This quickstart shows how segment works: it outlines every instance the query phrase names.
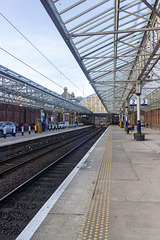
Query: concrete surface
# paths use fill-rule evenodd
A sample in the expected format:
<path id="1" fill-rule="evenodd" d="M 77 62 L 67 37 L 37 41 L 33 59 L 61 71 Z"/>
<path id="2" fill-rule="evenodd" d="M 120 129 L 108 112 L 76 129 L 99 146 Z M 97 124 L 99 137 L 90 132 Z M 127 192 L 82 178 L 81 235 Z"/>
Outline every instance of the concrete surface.
<path id="1" fill-rule="evenodd" d="M 133 134 L 124 134 L 124 130 L 114 126 L 113 131 L 113 135 L 112 172 L 111 190 L 110 201 L 109 235 L 109 240 L 160 240 L 160 167 L 160 153 L 159 155 L 160 147 L 155 143 L 160 143 L 160 132 L 158 131 L 147 129 L 143 129 L 146 139 L 147 140 L 141 142 L 133 140 Z M 122 138 L 118 137 L 122 135 Z"/>
<path id="2" fill-rule="evenodd" d="M 160 132 L 155 130 L 143 129 L 143 132 L 146 133 L 146 140 L 142 142 L 135 141 L 132 133 L 128 134 L 118 126 L 112 126 L 112 159 L 110 191 L 109 222 L 109 233 L 108 237 L 102 240 L 160 240 Z M 48 214 L 40 226 L 35 232 L 31 238 L 31 240 L 77 240 L 81 229 L 82 229 L 82 224 L 97 176 L 101 160 L 103 156 L 110 131 L 107 131 L 87 159 L 85 163 L 82 164 L 78 172 Z M 95 236 L 90 240 L 98 240 Z M 29 239 L 21 238 L 18 240 L 29 240 Z M 81 239 L 85 239 L 82 235 Z"/>

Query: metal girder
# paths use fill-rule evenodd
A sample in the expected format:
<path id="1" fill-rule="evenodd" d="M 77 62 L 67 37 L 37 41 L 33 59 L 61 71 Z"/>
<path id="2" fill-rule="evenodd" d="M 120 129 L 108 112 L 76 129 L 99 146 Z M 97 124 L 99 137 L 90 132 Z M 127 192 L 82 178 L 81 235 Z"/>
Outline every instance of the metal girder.
<path id="1" fill-rule="evenodd" d="M 140 0 L 147 5 L 158 17 L 160 17 L 160 13 L 153 8 L 148 2 L 149 1 L 144 0 Z"/>
<path id="2" fill-rule="evenodd" d="M 146 96 L 144 97 L 146 98 L 148 102 L 148 106 L 142 107 L 142 110 L 145 111 L 149 111 L 153 109 L 159 109 L 160 107 L 160 87 L 157 88 L 149 94 Z"/>
<path id="3" fill-rule="evenodd" d="M 5 103 L 9 103 L 17 105 L 22 105 L 26 107 L 29 107 L 39 109 L 43 109 L 48 111 L 52 111 L 56 106 L 56 111 L 58 112 L 62 112 L 62 108 L 63 106 L 65 112 L 71 110 L 77 112 L 79 112 L 84 114 L 88 114 L 92 113 L 89 110 L 77 103 L 65 98 L 62 96 L 26 78 L 16 73 L 11 70 L 4 67 L 0 65 L 0 102 Z"/>
<path id="4" fill-rule="evenodd" d="M 47 1 L 45 0 L 41 0 L 41 1 L 48 13 L 55 25 L 59 31 L 64 40 L 72 53 L 75 58 L 83 71 L 87 78 L 88 78 L 88 72 L 85 67 L 81 61 L 81 58 L 72 40 L 69 36 L 68 32 L 54 4 L 51 0 Z"/>
<path id="5" fill-rule="evenodd" d="M 61 0 L 61 4 L 55 3 L 51 0 L 40 0 L 65 41 L 82 70 L 105 107 L 108 112 L 113 113 L 118 113 L 126 101 L 132 97 L 132 93 L 135 92 L 137 82 L 141 82 L 141 89 L 151 83 L 153 87 L 160 77 L 152 76 L 155 68 L 159 61 L 160 48 L 160 41 L 159 32 L 160 28 L 159 15 L 159 0 L 152 0 L 148 1 L 144 0 L 96 0 L 97 1 L 89 0 L 84 1 L 76 0 L 69 1 Z"/>
<path id="6" fill-rule="evenodd" d="M 122 33 L 134 33 L 141 32 L 152 31 L 156 31 L 160 30 L 160 27 L 153 27 L 152 29 L 150 28 L 143 28 L 135 29 L 119 30 L 108 31 L 100 32 L 102 31 L 98 32 L 84 33 L 77 33 L 75 34 L 73 33 L 69 36 L 73 37 L 88 36 L 103 35 L 107 35 L 112 34 L 114 35 Z"/>

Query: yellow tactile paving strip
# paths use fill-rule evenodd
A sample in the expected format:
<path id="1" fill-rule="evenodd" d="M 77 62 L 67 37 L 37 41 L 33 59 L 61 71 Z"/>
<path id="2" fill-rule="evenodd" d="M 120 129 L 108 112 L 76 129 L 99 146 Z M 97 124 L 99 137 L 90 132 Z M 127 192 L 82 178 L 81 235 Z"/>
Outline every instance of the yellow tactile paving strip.
<path id="1" fill-rule="evenodd" d="M 111 173 L 112 151 L 112 130 L 111 130 L 105 150 L 100 166 L 98 174 L 94 188 L 92 194 L 84 219 L 78 238 L 78 240 L 100 240 L 98 239 L 108 240 L 109 220 L 109 209 L 110 191 Z"/>

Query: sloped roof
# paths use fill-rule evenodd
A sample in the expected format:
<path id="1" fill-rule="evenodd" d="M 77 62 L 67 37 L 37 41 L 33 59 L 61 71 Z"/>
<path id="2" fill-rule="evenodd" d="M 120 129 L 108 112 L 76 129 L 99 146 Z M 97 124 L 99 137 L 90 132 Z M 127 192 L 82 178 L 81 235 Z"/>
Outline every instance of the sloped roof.
<path id="1" fill-rule="evenodd" d="M 136 89 L 136 84 L 140 81 L 142 89 L 148 82 L 154 87 L 154 81 L 157 81 L 159 86 L 159 76 L 155 78 L 154 69 L 159 60 L 160 46 L 159 33 L 160 28 L 159 21 L 160 14 L 159 11 L 159 1 L 155 0 L 130 0 L 72 0 L 68 1 L 64 0 L 40 0 L 65 41 L 78 63 L 90 83 L 101 100 L 107 111 L 111 113 L 118 113 L 126 101 L 129 101 Z"/>

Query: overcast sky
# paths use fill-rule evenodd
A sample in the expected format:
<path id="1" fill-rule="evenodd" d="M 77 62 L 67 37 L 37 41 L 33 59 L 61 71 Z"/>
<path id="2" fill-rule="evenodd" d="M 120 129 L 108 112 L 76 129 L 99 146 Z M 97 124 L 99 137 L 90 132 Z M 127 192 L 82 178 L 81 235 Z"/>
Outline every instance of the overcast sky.
<path id="1" fill-rule="evenodd" d="M 63 87 L 67 86 L 69 93 L 74 92 L 75 96 L 86 96 L 94 93 L 94 91 L 87 80 L 76 61 L 70 52 L 44 8 L 39 0 L 0 0 L 1 4 L 0 11 L 0 57 L 1 61 L 0 64 L 44 86 L 62 95 Z M 55 68 L 30 45 L 16 30 L 12 25 L 13 25 L 27 38 L 57 67 Z M 11 54 L 46 76 L 56 82 L 59 86 L 48 80 L 26 66 L 8 54 Z M 77 86 L 77 88 L 66 79 L 63 74 Z M 63 73 L 62 75 L 59 71 Z"/>

